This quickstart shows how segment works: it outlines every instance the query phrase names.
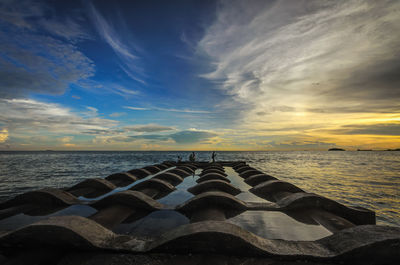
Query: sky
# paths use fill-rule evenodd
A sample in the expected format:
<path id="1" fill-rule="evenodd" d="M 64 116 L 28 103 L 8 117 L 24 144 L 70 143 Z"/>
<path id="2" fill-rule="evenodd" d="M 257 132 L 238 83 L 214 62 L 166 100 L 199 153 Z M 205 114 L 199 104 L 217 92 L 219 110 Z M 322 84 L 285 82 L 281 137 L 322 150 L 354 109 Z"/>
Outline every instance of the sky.
<path id="1" fill-rule="evenodd" d="M 300 150 L 325 150 L 337 146 L 347 150 L 400 148 L 400 1 L 351 0 L 347 1 L 280 0 L 262 1 L 245 0 L 239 1 L 190 0 L 152 1 L 48 1 L 0 0 L 0 150 Z"/>

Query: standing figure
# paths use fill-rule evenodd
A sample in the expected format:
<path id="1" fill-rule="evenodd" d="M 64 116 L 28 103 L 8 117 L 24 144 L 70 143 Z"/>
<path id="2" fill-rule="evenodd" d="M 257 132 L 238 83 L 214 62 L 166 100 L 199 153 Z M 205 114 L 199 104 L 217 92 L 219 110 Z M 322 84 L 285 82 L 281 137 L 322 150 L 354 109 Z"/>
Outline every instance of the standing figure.
<path id="1" fill-rule="evenodd" d="M 196 158 L 195 152 L 192 152 L 193 162 L 195 162 Z"/>
<path id="2" fill-rule="evenodd" d="M 182 157 L 180 156 L 178 156 L 178 163 L 181 163 L 182 161 Z"/>
<path id="3" fill-rule="evenodd" d="M 214 150 L 212 153 L 212 157 L 211 155 L 212 159 L 212 162 L 215 163 L 216 153 Z"/>

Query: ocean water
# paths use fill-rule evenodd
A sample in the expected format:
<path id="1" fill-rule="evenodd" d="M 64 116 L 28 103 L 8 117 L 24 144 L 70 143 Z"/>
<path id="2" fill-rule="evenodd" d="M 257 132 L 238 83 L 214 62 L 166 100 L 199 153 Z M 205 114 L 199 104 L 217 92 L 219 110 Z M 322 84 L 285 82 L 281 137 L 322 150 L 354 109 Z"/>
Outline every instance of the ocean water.
<path id="1" fill-rule="evenodd" d="M 373 151 L 363 152 L 295 151 L 291 152 L 217 152 L 217 160 L 246 161 L 252 166 L 279 179 L 293 183 L 308 192 L 312 192 L 340 202 L 350 206 L 361 206 L 376 212 L 378 224 L 400 226 L 400 152 Z M 177 160 L 178 155 L 186 159 L 191 152 L 0 152 L 0 201 L 4 201 L 17 195 L 26 192 L 46 187 L 52 187 L 59 188 L 71 186 L 87 178 L 100 177 L 105 177 L 111 174 L 162 162 L 166 160 Z M 211 152 L 196 152 L 198 161 L 210 161 Z"/>

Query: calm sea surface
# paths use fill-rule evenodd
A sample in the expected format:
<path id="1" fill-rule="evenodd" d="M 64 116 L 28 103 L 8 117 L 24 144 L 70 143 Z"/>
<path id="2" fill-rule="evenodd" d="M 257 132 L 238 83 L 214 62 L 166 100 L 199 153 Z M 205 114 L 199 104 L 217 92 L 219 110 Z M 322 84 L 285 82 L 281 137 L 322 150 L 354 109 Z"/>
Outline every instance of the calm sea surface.
<path id="1" fill-rule="evenodd" d="M 278 178 L 292 183 L 309 192 L 313 192 L 349 205 L 365 207 L 376 212 L 378 224 L 395 225 L 400 227 L 400 152 L 376 152 L 372 151 L 364 152 L 304 152 L 297 151 L 293 152 L 217 152 L 217 160 L 246 161 L 252 166 Z M 19 194 L 45 187 L 54 187 L 58 188 L 70 186 L 87 178 L 100 177 L 105 177 L 111 174 L 162 162 L 166 160 L 177 160 L 178 155 L 187 158 L 190 153 L 186 152 L 0 152 L 0 202 Z M 211 152 L 196 152 L 198 161 L 210 161 Z"/>

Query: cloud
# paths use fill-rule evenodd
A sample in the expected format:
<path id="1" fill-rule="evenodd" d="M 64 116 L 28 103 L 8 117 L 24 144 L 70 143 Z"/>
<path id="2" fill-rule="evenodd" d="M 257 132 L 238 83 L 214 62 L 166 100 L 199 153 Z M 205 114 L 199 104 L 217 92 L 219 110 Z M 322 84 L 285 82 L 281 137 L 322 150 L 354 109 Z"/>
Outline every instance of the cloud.
<path id="1" fill-rule="evenodd" d="M 14 26 L 25 30 L 36 31 L 44 30 L 51 34 L 71 41 L 75 41 L 85 39 L 91 39 L 90 35 L 85 30 L 78 21 L 83 22 L 85 19 L 83 14 L 79 9 L 75 9 L 71 12 L 72 16 L 67 16 L 64 14 L 70 14 L 69 12 L 61 13 L 56 11 L 52 6 L 48 5 L 44 2 L 24 0 L 7 0 L 0 3 L 0 20 Z"/>
<path id="2" fill-rule="evenodd" d="M 124 112 L 115 112 L 108 115 L 111 117 L 119 117 L 127 114 Z"/>
<path id="3" fill-rule="evenodd" d="M 185 144 L 196 143 L 208 140 L 211 138 L 215 137 L 218 135 L 216 133 L 205 131 L 199 131 L 185 130 L 187 131 L 183 131 L 173 134 L 169 135 L 176 143 L 181 144 Z"/>
<path id="4" fill-rule="evenodd" d="M 136 45 L 130 42 L 129 45 L 124 44 L 120 37 L 113 27 L 102 15 L 94 6 L 91 2 L 88 6 L 90 14 L 91 20 L 96 29 L 99 34 L 103 39 L 114 51 L 121 61 L 120 67 L 129 77 L 136 81 L 145 85 L 145 81 L 143 79 L 145 76 L 144 69 L 138 66 L 140 62 L 137 50 Z"/>
<path id="5" fill-rule="evenodd" d="M 338 110 L 367 109 L 371 112 L 390 111 L 399 107 L 400 94 L 398 73 L 400 69 L 399 57 L 400 47 L 400 17 L 397 13 L 400 7 L 400 2 L 394 1 L 282 1 L 221 1 L 217 13 L 217 18 L 198 44 L 198 50 L 210 56 L 215 69 L 201 76 L 214 82 L 233 99 L 236 107 L 244 105 L 240 118 L 250 123 L 256 118 L 263 115 L 280 106 L 288 107 L 285 111 L 302 112 L 305 108 Z M 292 115 L 281 113 L 278 119 L 284 120 Z"/>
<path id="6" fill-rule="evenodd" d="M 338 129 L 329 131 L 327 131 L 333 134 L 339 134 L 362 135 L 383 135 L 396 136 L 400 136 L 400 123 L 379 123 L 381 124 L 363 125 L 345 125 L 340 128 L 342 129 Z"/>
<path id="7" fill-rule="evenodd" d="M 0 130 L 0 143 L 4 143 L 8 138 L 9 134 L 8 135 L 8 130 L 5 128 L 4 128 Z"/>
<path id="8" fill-rule="evenodd" d="M 72 141 L 74 137 L 72 136 L 64 136 L 66 137 L 62 137 L 57 140 L 61 142 L 64 143 L 68 143 Z"/>
<path id="9" fill-rule="evenodd" d="M 83 117 L 67 108 L 61 106 L 57 104 L 41 102 L 36 100 L 28 99 L 0 99 L 0 123 L 5 124 L 10 132 L 17 132 L 21 134 L 34 134 L 43 132 L 50 133 L 70 133 L 77 134 L 89 130 L 107 130 L 117 125 L 116 121 L 102 118 L 92 115 L 89 117 Z"/>
<path id="10" fill-rule="evenodd" d="M 199 114 L 208 113 L 212 113 L 209 111 L 199 110 L 187 109 L 183 109 L 165 108 L 156 107 L 144 108 L 138 107 L 124 106 L 124 108 L 134 110 L 148 110 L 163 111 L 170 112 L 189 113 Z"/>
<path id="11" fill-rule="evenodd" d="M 136 110 L 151 110 L 148 108 L 134 107 L 128 106 L 124 106 L 125 109 Z"/>
<path id="12" fill-rule="evenodd" d="M 122 127 L 125 132 L 135 131 L 133 132 L 158 132 L 174 130 L 174 128 L 172 127 L 159 125 L 157 124 L 149 124 L 145 125 L 136 125 Z"/>
<path id="13" fill-rule="evenodd" d="M 0 97 L 5 98 L 14 98 L 25 97 L 32 93 L 55 94 L 63 94 L 70 84 L 74 83 L 79 85 L 80 81 L 87 79 L 94 75 L 94 66 L 92 61 L 83 54 L 73 45 L 49 36 L 45 36 L 27 31 L 23 31 L 11 27 L 7 29 L 0 25 L 0 49 L 2 52 L 0 55 L 0 78 L 2 81 L 0 84 Z"/>

